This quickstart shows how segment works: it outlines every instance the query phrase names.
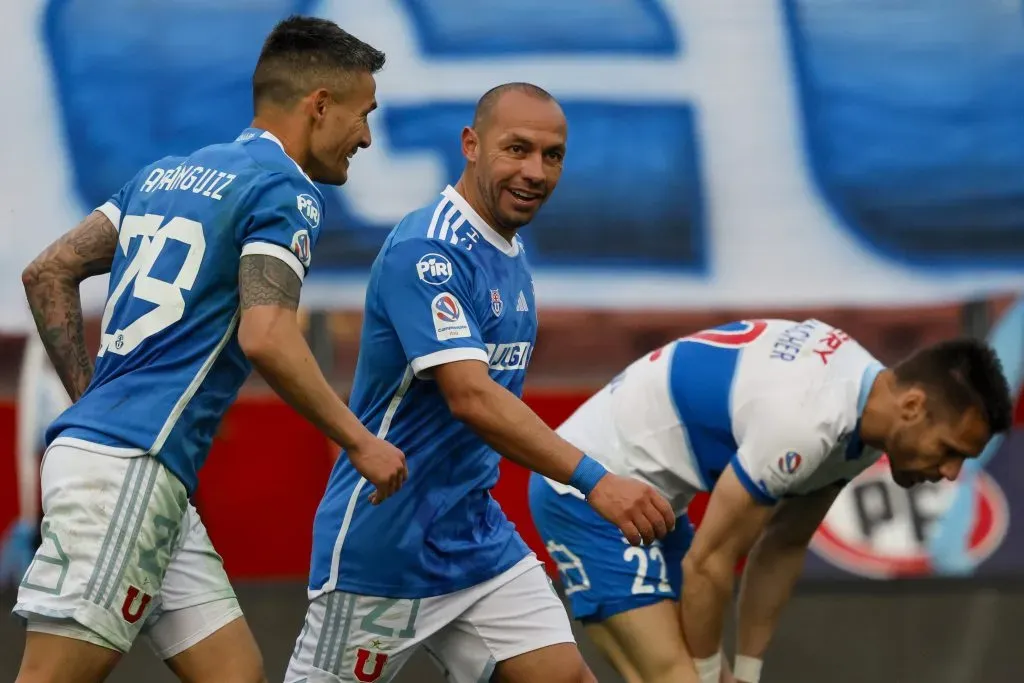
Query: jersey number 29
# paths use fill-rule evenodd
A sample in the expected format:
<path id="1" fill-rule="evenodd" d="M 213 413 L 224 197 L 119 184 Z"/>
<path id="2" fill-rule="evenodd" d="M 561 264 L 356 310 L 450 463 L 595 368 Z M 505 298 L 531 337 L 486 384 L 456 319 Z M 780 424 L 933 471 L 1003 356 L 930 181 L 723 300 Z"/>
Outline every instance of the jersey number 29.
<path id="1" fill-rule="evenodd" d="M 141 244 L 109 297 L 104 310 L 101 325 L 102 336 L 98 356 L 103 356 L 107 351 L 120 355 L 128 355 L 146 339 L 179 321 L 184 313 L 185 304 L 182 292 L 191 290 L 197 278 L 206 247 L 202 223 L 176 216 L 163 225 L 165 216 L 152 214 L 140 215 L 127 215 L 122 218 L 119 234 L 119 247 L 127 255 L 132 238 L 140 237 Z M 171 283 L 151 276 L 151 272 L 169 238 L 188 246 L 188 251 L 178 272 Z M 131 297 L 152 303 L 156 306 L 122 328 L 110 330 L 111 321 L 115 308 L 129 286 L 132 286 Z"/>

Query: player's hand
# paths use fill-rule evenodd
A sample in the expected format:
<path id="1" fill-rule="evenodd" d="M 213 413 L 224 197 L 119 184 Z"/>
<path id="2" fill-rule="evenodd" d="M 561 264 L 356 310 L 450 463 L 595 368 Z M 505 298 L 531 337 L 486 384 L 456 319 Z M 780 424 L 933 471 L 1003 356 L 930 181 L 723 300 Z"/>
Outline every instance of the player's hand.
<path id="1" fill-rule="evenodd" d="M 387 441 L 375 437 L 371 437 L 347 450 L 349 460 L 358 472 L 377 489 L 370 494 L 369 499 L 372 504 L 377 505 L 398 491 L 404 483 L 408 475 L 405 457 L 402 451 Z"/>
<path id="2" fill-rule="evenodd" d="M 676 519 L 671 507 L 665 499 L 650 486 L 639 481 L 609 472 L 603 476 L 590 493 L 588 501 L 596 511 L 619 528 L 627 540 L 633 545 L 648 544 L 663 537 L 674 528 Z"/>

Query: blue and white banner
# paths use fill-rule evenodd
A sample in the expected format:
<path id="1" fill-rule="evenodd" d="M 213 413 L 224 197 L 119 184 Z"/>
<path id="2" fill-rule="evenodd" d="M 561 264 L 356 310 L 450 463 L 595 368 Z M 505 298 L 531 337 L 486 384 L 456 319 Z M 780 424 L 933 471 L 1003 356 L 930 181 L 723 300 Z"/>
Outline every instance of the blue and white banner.
<path id="1" fill-rule="evenodd" d="M 511 4 L 458 0 L 233 0 L 21 0 L 0 6 L 1 78 L 8 96 L 0 113 L 3 159 L 0 169 L 0 318 L 9 328 L 24 320 L 16 276 L 26 260 L 155 157 L 233 138 L 252 119 L 249 79 L 263 39 L 275 21 L 295 11 L 327 17 L 388 53 L 388 64 L 378 78 L 380 109 L 373 117 L 374 146 L 356 156 L 347 186 L 327 189 L 326 224 L 303 298 L 308 306 L 359 307 L 368 265 L 387 232 L 404 213 L 428 202 L 461 172 L 459 134 L 481 93 L 504 80 L 530 80 L 550 90 L 563 102 L 571 125 L 563 182 L 536 222 L 523 231 L 541 303 L 549 306 L 686 308 L 827 305 L 908 305 L 1024 289 L 1024 4 L 1021 0 L 655 0 L 524 0 Z M 89 288 L 88 305 L 94 310 L 103 295 L 101 285 Z"/>

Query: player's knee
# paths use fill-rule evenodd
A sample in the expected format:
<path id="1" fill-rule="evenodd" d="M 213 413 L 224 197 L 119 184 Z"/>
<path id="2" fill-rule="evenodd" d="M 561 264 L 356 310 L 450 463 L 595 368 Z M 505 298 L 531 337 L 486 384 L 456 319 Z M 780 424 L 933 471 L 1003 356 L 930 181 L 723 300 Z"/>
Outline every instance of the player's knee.
<path id="1" fill-rule="evenodd" d="M 672 683 L 682 680 L 687 680 L 692 670 L 692 665 L 684 658 L 680 657 L 678 652 L 672 653 L 665 652 L 657 654 L 642 662 L 633 662 L 643 681 L 651 683 Z"/>

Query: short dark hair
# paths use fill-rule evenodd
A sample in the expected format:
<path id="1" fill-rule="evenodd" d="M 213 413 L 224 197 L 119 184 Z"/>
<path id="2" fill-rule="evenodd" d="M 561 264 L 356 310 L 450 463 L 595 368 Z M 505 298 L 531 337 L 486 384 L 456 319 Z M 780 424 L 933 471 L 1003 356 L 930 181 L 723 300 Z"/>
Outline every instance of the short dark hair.
<path id="1" fill-rule="evenodd" d="M 932 397 L 937 397 L 943 407 L 960 414 L 973 407 L 984 417 L 992 434 L 1006 431 L 1012 423 L 1013 402 L 1001 362 L 992 347 L 978 339 L 963 338 L 941 342 L 917 351 L 892 368 L 896 379 L 902 385 L 919 385 Z"/>
<path id="2" fill-rule="evenodd" d="M 254 110 L 264 101 L 284 106 L 290 105 L 311 91 L 338 78 L 338 71 L 377 73 L 385 64 L 385 54 L 346 32 L 333 22 L 318 18 L 293 15 L 278 23 L 265 40 L 252 79 Z"/>
<path id="3" fill-rule="evenodd" d="M 546 101 L 555 101 L 554 96 L 544 89 L 536 85 L 525 82 L 510 82 L 493 87 L 482 95 L 478 101 L 474 112 L 473 127 L 477 128 L 489 117 L 495 106 L 502 96 L 509 92 L 519 92 Z"/>

